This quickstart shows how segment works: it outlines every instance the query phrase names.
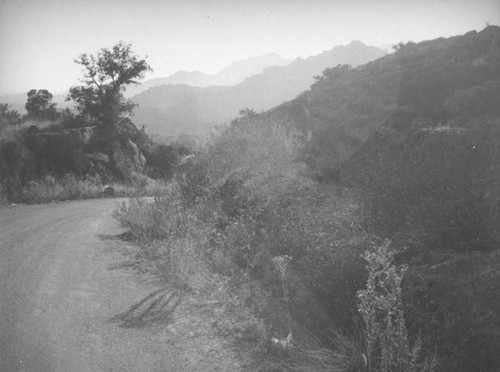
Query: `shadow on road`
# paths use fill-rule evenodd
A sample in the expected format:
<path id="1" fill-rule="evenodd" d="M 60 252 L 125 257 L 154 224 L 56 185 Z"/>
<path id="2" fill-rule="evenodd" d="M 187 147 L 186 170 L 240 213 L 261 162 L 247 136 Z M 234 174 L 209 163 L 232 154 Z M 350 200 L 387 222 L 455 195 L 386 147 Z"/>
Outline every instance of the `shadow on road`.
<path id="1" fill-rule="evenodd" d="M 113 240 L 117 240 L 127 242 L 132 242 L 134 239 L 133 233 L 129 230 L 126 231 L 120 234 L 116 235 L 99 234 L 98 236 L 101 240 L 106 241 Z"/>
<path id="2" fill-rule="evenodd" d="M 132 233 L 129 229 L 123 233 L 114 235 L 100 234 L 97 236 L 103 241 L 112 241 L 116 243 L 123 242 L 128 243 L 133 242 L 134 238 Z M 130 260 L 125 260 L 119 263 L 109 265 L 109 269 L 112 270 L 128 269 L 129 268 L 135 269 L 139 266 L 137 260 L 129 259 Z M 115 245 L 116 247 L 120 247 L 119 245 Z M 122 251 L 121 247 L 119 250 Z"/>
<path id="3" fill-rule="evenodd" d="M 115 315 L 107 321 L 118 323 L 119 327 L 130 328 L 144 327 L 157 324 L 169 324 L 172 320 L 174 311 L 181 302 L 183 297 L 183 291 L 179 289 L 174 289 L 170 286 L 163 287 L 151 293 L 133 305 L 125 312 Z M 99 238 L 104 241 L 126 242 L 128 243 L 133 241 L 133 234 L 129 231 L 116 235 L 99 235 Z M 127 259 L 121 262 L 109 265 L 109 270 L 134 269 L 138 269 L 140 265 L 136 259 Z"/>
<path id="4" fill-rule="evenodd" d="M 153 292 L 132 306 L 125 312 L 114 316 L 107 321 L 112 322 L 116 322 L 120 327 L 127 328 L 132 328 L 143 327 L 158 324 L 167 324 L 171 322 L 175 310 L 182 300 L 183 296 L 183 292 L 179 290 L 172 290 L 169 288 L 163 288 Z"/>

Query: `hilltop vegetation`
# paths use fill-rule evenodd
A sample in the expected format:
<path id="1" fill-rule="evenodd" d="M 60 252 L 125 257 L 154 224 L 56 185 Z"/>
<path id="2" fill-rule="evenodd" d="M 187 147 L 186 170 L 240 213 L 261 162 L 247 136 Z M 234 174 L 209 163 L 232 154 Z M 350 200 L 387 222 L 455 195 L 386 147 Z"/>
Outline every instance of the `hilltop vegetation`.
<path id="1" fill-rule="evenodd" d="M 123 207 L 116 215 L 129 227 L 141 245 L 140 267 L 150 267 L 175 286 L 187 288 L 221 305 L 213 309 L 214 325 L 252 359 L 252 370 L 331 371 L 496 371 L 499 365 L 500 334 L 499 247 L 500 240 L 499 133 L 500 28 L 492 25 L 481 31 L 446 39 L 398 45 L 394 53 L 359 67 L 341 66 L 327 68 L 310 89 L 293 100 L 262 114 L 247 109 L 226 128 L 219 131 L 186 165 L 169 192 L 151 204 L 137 201 Z"/>

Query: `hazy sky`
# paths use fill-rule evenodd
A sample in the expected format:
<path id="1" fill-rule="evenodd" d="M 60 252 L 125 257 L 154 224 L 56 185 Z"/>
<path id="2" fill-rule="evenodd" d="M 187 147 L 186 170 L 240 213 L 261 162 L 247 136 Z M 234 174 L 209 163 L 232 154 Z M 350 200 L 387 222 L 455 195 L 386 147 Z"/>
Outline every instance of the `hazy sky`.
<path id="1" fill-rule="evenodd" d="M 500 25 L 500 1 L 496 0 L 290 0 L 51 0 L 0 0 L 0 94 L 24 93 L 33 88 L 46 89 L 54 93 L 64 93 L 82 77 L 81 68 L 72 61 L 83 52 L 94 53 L 103 47 L 110 47 L 120 40 L 131 43 L 135 52 L 142 56 L 148 55 L 148 61 L 155 71 L 146 78 L 167 76 L 179 70 L 198 70 L 213 74 L 234 61 L 271 52 L 275 52 L 287 58 L 306 57 L 357 40 L 375 46 L 402 41 L 418 41 L 461 34 L 473 29 L 482 30 L 487 23 Z"/>

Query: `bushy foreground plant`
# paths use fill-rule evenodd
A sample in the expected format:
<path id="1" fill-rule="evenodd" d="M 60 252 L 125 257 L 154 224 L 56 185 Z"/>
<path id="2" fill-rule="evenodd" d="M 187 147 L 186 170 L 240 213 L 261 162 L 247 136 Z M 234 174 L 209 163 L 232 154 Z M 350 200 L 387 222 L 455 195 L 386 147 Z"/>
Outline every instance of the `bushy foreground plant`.
<path id="1" fill-rule="evenodd" d="M 402 297 L 402 283 L 407 267 L 403 266 L 398 267 L 393 264 L 394 254 L 390 249 L 390 242 L 386 241 L 375 250 L 366 252 L 364 257 L 368 265 L 368 276 L 366 287 L 358 292 L 359 302 L 358 309 L 363 319 L 365 325 L 366 359 L 366 366 L 368 371 L 394 372 L 416 372 L 433 371 L 436 367 L 436 361 L 426 359 L 422 361 L 421 350 L 421 341 L 419 337 L 412 343 L 408 334 L 405 322 Z"/>

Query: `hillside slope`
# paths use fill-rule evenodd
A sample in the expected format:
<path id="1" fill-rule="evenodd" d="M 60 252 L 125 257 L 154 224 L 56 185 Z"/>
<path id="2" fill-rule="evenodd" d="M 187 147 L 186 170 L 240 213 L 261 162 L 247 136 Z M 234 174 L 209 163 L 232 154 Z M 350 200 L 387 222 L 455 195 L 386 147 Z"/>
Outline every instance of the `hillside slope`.
<path id="1" fill-rule="evenodd" d="M 333 177 L 344 161 L 350 158 L 365 143 L 381 128 L 391 131 L 394 140 L 418 129 L 448 125 L 458 125 L 459 118 L 498 113 L 497 104 L 499 98 L 498 83 L 500 76 L 500 27 L 490 26 L 480 32 L 473 31 L 464 35 L 446 39 L 442 38 L 416 44 L 410 43 L 399 45 L 395 53 L 359 67 L 339 66 L 327 69 L 322 76 L 317 77 L 310 89 L 294 99 L 261 115 L 279 120 L 286 120 L 309 137 L 305 158 L 320 177 Z M 372 159 L 374 154 L 369 154 L 365 160 Z M 361 163 L 362 154 L 356 156 Z"/>

